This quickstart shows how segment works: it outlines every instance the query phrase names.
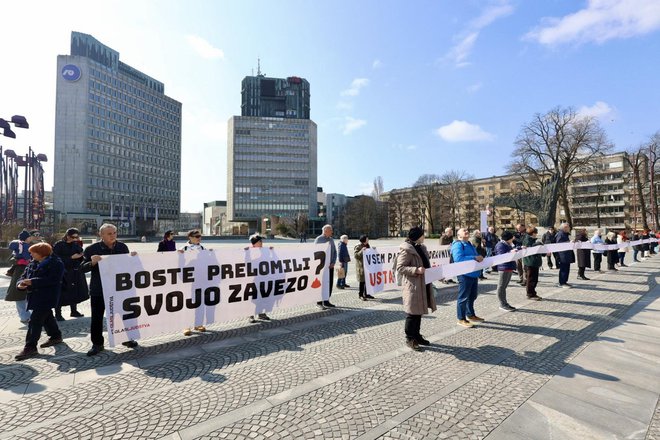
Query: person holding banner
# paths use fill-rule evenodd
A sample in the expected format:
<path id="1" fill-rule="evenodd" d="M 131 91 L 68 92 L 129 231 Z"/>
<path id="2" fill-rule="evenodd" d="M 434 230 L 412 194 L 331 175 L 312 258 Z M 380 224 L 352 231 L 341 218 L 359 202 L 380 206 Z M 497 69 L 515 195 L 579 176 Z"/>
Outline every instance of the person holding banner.
<path id="1" fill-rule="evenodd" d="M 630 248 L 625 248 L 619 247 L 618 252 L 618 262 L 620 267 L 628 267 L 625 263 L 625 257 L 626 253 Z M 626 235 L 625 230 L 622 230 L 617 236 L 617 245 L 621 245 L 628 241 L 629 241 Z M 646 251 L 645 254 L 646 256 Z"/>
<path id="2" fill-rule="evenodd" d="M 516 261 L 509 261 L 498 265 L 498 270 L 499 276 L 497 288 L 497 293 L 500 304 L 500 309 L 508 312 L 512 312 L 518 309 L 508 304 L 506 289 L 512 277 L 513 272 L 517 270 L 517 266 Z M 501 235 L 501 241 L 497 243 L 495 250 L 495 255 L 504 255 L 508 253 L 515 253 L 517 250 L 514 245 L 514 234 L 505 230 Z"/>
<path id="3" fill-rule="evenodd" d="M 483 243 L 483 240 L 481 232 L 479 229 L 473 231 L 473 235 L 470 239 L 470 241 L 475 248 L 478 254 L 485 258 L 486 256 L 486 250 L 482 243 Z M 488 279 L 483 275 L 483 268 L 480 272 L 479 280 L 484 280 Z"/>
<path id="4" fill-rule="evenodd" d="M 585 276 L 585 272 L 586 268 L 591 268 L 591 249 L 579 249 L 576 251 L 577 255 L 578 274 L 577 278 L 581 280 L 591 280 Z M 577 232 L 576 237 L 576 242 L 588 242 L 587 229 L 582 229 Z"/>
<path id="5" fill-rule="evenodd" d="M 610 271 L 618 271 L 615 266 L 618 261 L 618 257 L 617 250 L 606 250 L 608 269 Z M 616 239 L 616 233 L 612 231 L 607 234 L 605 241 L 604 239 L 604 244 L 609 245 L 617 244 Z"/>
<path id="6" fill-rule="evenodd" d="M 526 228 L 524 224 L 521 223 L 516 225 L 516 230 L 514 233 L 514 241 L 513 243 L 516 248 L 521 248 L 525 239 L 526 235 Z M 518 283 L 522 286 L 526 286 L 526 282 L 524 266 L 521 258 L 516 263 L 517 267 L 517 271 L 519 278 Z"/>
<path id="7" fill-rule="evenodd" d="M 459 291 L 457 301 L 457 316 L 458 320 L 457 324 L 468 328 L 473 326 L 472 322 L 481 322 L 485 320 L 477 316 L 474 310 L 474 305 L 478 292 L 478 278 L 481 271 L 477 270 L 475 271 L 458 276 L 459 284 Z M 475 261 L 479 262 L 483 261 L 483 257 L 479 255 L 473 245 L 468 241 L 469 237 L 468 229 L 460 228 L 457 234 L 457 240 L 452 244 L 451 251 L 452 258 L 455 263 L 466 261 Z"/>
<path id="8" fill-rule="evenodd" d="M 525 268 L 527 280 L 526 293 L 528 299 L 538 301 L 542 300 L 542 297 L 538 296 L 536 289 L 538 282 L 539 272 L 542 265 L 542 254 L 535 254 L 523 258 L 523 264 Z M 527 233 L 523 242 L 523 247 L 530 248 L 542 245 L 541 241 L 538 237 L 538 228 L 529 226 L 527 229 Z"/>
<path id="9" fill-rule="evenodd" d="M 126 254 L 131 253 L 125 244 L 117 240 L 117 229 L 113 224 L 105 223 L 99 229 L 100 241 L 89 246 L 84 251 L 84 260 L 80 267 L 84 273 L 91 272 L 91 277 L 89 290 L 90 298 L 91 314 L 90 335 L 92 343 L 92 348 L 87 352 L 87 356 L 93 356 L 98 354 L 104 350 L 103 323 L 105 308 L 102 283 L 98 265 L 104 255 Z M 122 343 L 125 347 L 134 348 L 138 346 L 137 341 L 130 340 Z M 130 255 L 136 255 L 135 252 Z"/>
<path id="10" fill-rule="evenodd" d="M 337 258 L 337 251 L 332 237 L 333 231 L 332 225 L 327 224 L 322 227 L 322 234 L 315 238 L 315 244 L 321 244 L 330 243 L 330 263 L 328 267 L 329 273 L 329 298 L 332 293 L 334 278 L 334 268 Z M 322 309 L 337 307 L 328 300 L 327 301 L 318 301 L 316 306 Z"/>
<path id="11" fill-rule="evenodd" d="M 176 251 L 176 244 L 174 240 L 174 232 L 171 230 L 167 230 L 164 234 L 163 239 L 158 244 L 157 252 L 161 252 Z"/>
<path id="12" fill-rule="evenodd" d="M 570 270 L 570 265 L 575 262 L 575 255 L 573 250 L 565 250 L 557 253 L 559 258 L 558 260 L 559 270 L 559 287 L 570 288 L 571 286 L 568 281 Z M 555 241 L 557 244 L 570 242 L 570 226 L 566 223 L 561 223 L 560 229 L 557 233 Z"/>
<path id="13" fill-rule="evenodd" d="M 201 238 L 202 236 L 200 230 L 194 229 L 189 231 L 187 235 L 188 241 L 179 252 L 183 253 L 183 252 L 195 250 L 205 250 L 204 246 L 201 243 Z M 206 327 L 202 325 L 198 326 L 194 326 L 194 330 L 201 332 L 206 332 Z M 183 331 L 183 335 L 188 336 L 192 335 L 192 328 L 185 328 Z"/>
<path id="14" fill-rule="evenodd" d="M 543 245 L 547 245 L 555 243 L 556 235 L 556 231 L 553 225 L 549 225 L 547 231 L 543 235 L 541 240 Z M 550 270 L 554 268 L 552 260 L 553 254 L 549 252 L 547 255 L 547 264 Z M 559 267 L 558 255 L 555 252 L 554 257 L 556 266 Z"/>
<path id="15" fill-rule="evenodd" d="M 603 251 L 594 249 L 593 252 L 594 271 L 602 274 L 601 268 L 603 253 Z M 600 245 L 605 244 L 602 238 L 600 229 L 596 229 L 592 238 L 591 243 L 595 245 Z"/>
<path id="16" fill-rule="evenodd" d="M 405 327 L 406 345 L 416 351 L 420 351 L 420 345 L 430 345 L 430 342 L 423 337 L 420 332 L 422 315 L 428 314 L 428 308 L 435 312 L 437 308 L 431 285 L 425 283 L 425 270 L 431 267 L 427 247 L 423 244 L 424 238 L 424 230 L 419 227 L 412 227 L 408 234 L 408 238 L 399 246 L 399 253 L 396 259 L 396 269 L 397 277 L 401 277 L 403 289 L 402 293 L 403 307 L 406 314 Z"/>
<path id="17" fill-rule="evenodd" d="M 257 233 L 253 234 L 249 238 L 252 248 L 263 248 L 263 237 Z M 258 319 L 266 321 L 270 321 L 272 319 L 265 313 L 259 313 L 257 317 Z M 250 315 L 248 319 L 250 323 L 255 323 L 257 322 L 254 315 Z M 245 250 L 251 249 L 250 247 L 246 247 Z"/>
<path id="18" fill-rule="evenodd" d="M 364 262 L 364 250 L 370 248 L 367 235 L 361 235 L 359 239 L 359 243 L 355 246 L 354 250 L 354 254 L 356 266 L 357 279 L 359 283 L 359 289 L 358 293 L 359 297 L 362 301 L 366 301 L 368 299 L 375 299 L 372 295 L 367 294 L 366 289 L 365 275 Z"/>
<path id="19" fill-rule="evenodd" d="M 77 304 L 87 300 L 89 297 L 87 281 L 85 275 L 80 271 L 80 267 L 83 257 L 83 251 L 82 246 L 78 243 L 79 237 L 79 231 L 75 228 L 69 228 L 66 232 L 62 240 L 58 241 L 53 248 L 53 253 L 60 258 L 63 263 L 65 268 L 60 299 L 55 311 L 55 319 L 58 321 L 64 321 L 62 314 L 62 306 L 70 305 L 70 317 L 83 317 L 84 315 L 77 310 Z"/>
<path id="20" fill-rule="evenodd" d="M 20 277 L 17 288 L 23 291 L 27 290 L 27 309 L 32 311 L 24 346 L 23 351 L 14 357 L 19 361 L 38 355 L 37 346 L 43 327 L 50 339 L 40 345 L 41 349 L 63 343 L 62 334 L 53 315 L 52 310 L 58 303 L 64 271 L 64 266 L 60 259 L 53 254 L 52 247 L 47 243 L 38 243 L 31 246 L 29 250 L 32 260 Z"/>

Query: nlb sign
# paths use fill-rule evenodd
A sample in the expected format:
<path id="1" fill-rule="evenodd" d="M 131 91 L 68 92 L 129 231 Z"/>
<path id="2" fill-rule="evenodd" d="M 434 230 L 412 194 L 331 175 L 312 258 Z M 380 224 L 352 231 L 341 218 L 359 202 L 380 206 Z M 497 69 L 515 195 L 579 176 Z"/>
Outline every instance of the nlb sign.
<path id="1" fill-rule="evenodd" d="M 65 80 L 74 82 L 80 79 L 81 75 L 81 69 L 77 66 L 72 64 L 68 64 L 63 67 L 61 73 Z"/>

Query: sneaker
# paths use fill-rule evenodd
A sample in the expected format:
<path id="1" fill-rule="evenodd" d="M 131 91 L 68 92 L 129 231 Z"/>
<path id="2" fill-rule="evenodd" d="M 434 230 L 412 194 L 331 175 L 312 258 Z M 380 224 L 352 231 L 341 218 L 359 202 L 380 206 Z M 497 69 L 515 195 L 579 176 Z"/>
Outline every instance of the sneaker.
<path id="1" fill-rule="evenodd" d="M 324 301 L 323 304 L 324 307 L 329 308 L 334 308 L 337 306 L 333 304 L 328 301 Z"/>
<path id="2" fill-rule="evenodd" d="M 206 332 L 206 327 L 204 326 L 196 326 L 195 325 L 194 330 L 201 332 Z"/>
<path id="3" fill-rule="evenodd" d="M 189 328 L 185 328 L 183 331 L 183 335 L 186 336 L 191 336 L 192 334 L 192 330 Z"/>
<path id="4" fill-rule="evenodd" d="M 508 304 L 507 304 L 503 306 L 498 307 L 501 309 L 501 310 L 509 312 L 512 312 L 517 310 L 516 308 Z"/>
<path id="5" fill-rule="evenodd" d="M 104 351 L 104 346 L 102 345 L 93 345 L 91 349 L 85 354 L 88 356 L 93 356 L 98 354 L 102 351 Z"/>
<path id="6" fill-rule="evenodd" d="M 41 344 L 40 346 L 41 348 L 45 348 L 53 346 L 59 344 L 63 342 L 63 340 L 60 336 L 59 338 L 49 338 L 46 342 Z"/>
<path id="7" fill-rule="evenodd" d="M 422 335 L 418 335 L 420 336 L 416 339 L 416 341 L 418 344 L 419 345 L 427 345 L 427 346 L 431 344 L 430 341 L 426 340 Z"/>
<path id="8" fill-rule="evenodd" d="M 375 297 L 371 295 L 367 294 L 366 293 L 365 298 L 370 299 L 375 299 Z"/>
<path id="9" fill-rule="evenodd" d="M 137 341 L 132 340 L 128 340 L 130 341 L 122 342 L 122 345 L 128 348 L 135 348 L 139 345 Z"/>
<path id="10" fill-rule="evenodd" d="M 257 322 L 254 316 L 249 316 L 248 320 L 250 324 L 251 323 L 257 323 Z"/>
<path id="11" fill-rule="evenodd" d="M 77 311 L 73 312 L 71 312 L 70 316 L 73 317 L 77 318 L 81 317 L 85 317 L 83 316 L 85 315 Z"/>
<path id="12" fill-rule="evenodd" d="M 21 361 L 31 357 L 37 356 L 39 354 L 37 349 L 35 348 L 37 347 L 25 347 L 20 353 L 15 356 L 15 360 L 17 361 Z"/>
<path id="13" fill-rule="evenodd" d="M 541 299 L 543 298 L 537 295 L 535 295 L 533 296 L 526 297 L 530 300 L 539 301 L 543 300 Z"/>
<path id="14" fill-rule="evenodd" d="M 271 319 L 272 318 L 268 317 L 266 313 L 260 313 L 258 316 L 259 319 L 266 321 L 270 321 Z"/>
<path id="15" fill-rule="evenodd" d="M 407 341 L 406 339 L 406 345 L 415 351 L 420 351 L 421 349 L 419 346 L 418 342 L 412 339 L 408 339 Z"/>
<path id="16" fill-rule="evenodd" d="M 21 320 L 19 321 L 23 324 L 26 324 L 26 326 L 29 322 L 29 318 L 28 320 Z"/>
<path id="17" fill-rule="evenodd" d="M 563 288 L 571 288 L 572 286 L 571 284 L 567 283 L 564 284 L 560 286 Z"/>
<path id="18" fill-rule="evenodd" d="M 469 321 L 465 319 L 460 319 L 462 320 L 458 320 L 457 325 L 462 326 L 468 328 L 472 328 L 473 326 L 473 324 Z"/>
<path id="19" fill-rule="evenodd" d="M 342 287 L 347 288 L 351 288 L 351 286 L 346 284 Z"/>
<path id="20" fill-rule="evenodd" d="M 467 319 L 468 320 L 472 322 L 483 322 L 486 320 L 482 318 L 475 315 L 471 316 L 468 316 Z"/>
<path id="21" fill-rule="evenodd" d="M 316 306 L 321 310 L 326 310 L 326 308 L 322 302 L 317 302 Z"/>
<path id="22" fill-rule="evenodd" d="M 359 296 L 359 299 L 363 301 L 367 301 L 367 298 L 364 296 Z"/>
<path id="23" fill-rule="evenodd" d="M 482 276 L 477 277 L 480 279 L 478 280 L 486 280 L 489 278 Z"/>

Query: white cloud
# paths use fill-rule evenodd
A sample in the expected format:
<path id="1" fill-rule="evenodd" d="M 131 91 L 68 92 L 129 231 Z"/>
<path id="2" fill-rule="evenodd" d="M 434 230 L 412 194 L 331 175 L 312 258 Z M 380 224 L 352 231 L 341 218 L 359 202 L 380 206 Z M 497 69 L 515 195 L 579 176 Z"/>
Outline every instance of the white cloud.
<path id="1" fill-rule="evenodd" d="M 589 0 L 586 8 L 560 18 L 545 18 L 540 26 L 528 33 L 525 38 L 533 40 L 545 45 L 552 46 L 571 43 L 603 43 L 611 39 L 628 38 L 646 34 L 660 29 L 660 3 L 656 0 Z"/>
<path id="2" fill-rule="evenodd" d="M 490 141 L 494 139 L 494 135 L 483 130 L 479 125 L 471 124 L 465 121 L 454 120 L 449 124 L 441 127 L 435 130 L 436 134 L 446 141 L 451 142 L 478 141 Z"/>
<path id="3" fill-rule="evenodd" d="M 483 83 L 482 82 L 478 82 L 469 86 L 468 85 L 467 91 L 470 93 L 475 93 L 481 89 L 483 85 Z"/>
<path id="4" fill-rule="evenodd" d="M 352 82 L 349 88 L 340 92 L 341 96 L 357 96 L 360 92 L 361 89 L 369 84 L 369 79 L 365 78 L 355 78 Z"/>
<path id="5" fill-rule="evenodd" d="M 510 15 L 514 9 L 507 0 L 503 0 L 484 9 L 480 15 L 475 19 L 471 21 L 465 30 L 454 37 L 456 43 L 448 52 L 444 58 L 454 63 L 458 67 L 463 67 L 470 64 L 467 60 L 479 36 L 481 30 L 500 18 Z"/>
<path id="6" fill-rule="evenodd" d="M 578 109 L 578 114 L 582 116 L 586 116 L 593 117 L 600 119 L 606 119 L 611 117 L 615 110 L 606 103 L 602 101 L 597 101 L 594 105 L 590 106 L 583 106 Z"/>
<path id="7" fill-rule="evenodd" d="M 353 103 L 351 102 L 343 101 L 339 101 L 336 106 L 336 109 L 342 111 L 349 111 L 353 109 Z"/>
<path id="8" fill-rule="evenodd" d="M 224 52 L 220 49 L 215 47 L 205 39 L 199 36 L 195 35 L 187 35 L 186 39 L 189 44 L 195 51 L 199 55 L 203 58 L 208 59 L 224 59 Z"/>
<path id="9" fill-rule="evenodd" d="M 357 119 L 353 118 L 348 115 L 345 119 L 343 126 L 343 135 L 347 135 L 360 128 L 367 124 L 367 120 Z"/>
<path id="10" fill-rule="evenodd" d="M 382 67 L 383 65 L 382 61 L 378 59 L 375 59 L 372 64 L 372 68 L 374 69 L 378 69 Z"/>

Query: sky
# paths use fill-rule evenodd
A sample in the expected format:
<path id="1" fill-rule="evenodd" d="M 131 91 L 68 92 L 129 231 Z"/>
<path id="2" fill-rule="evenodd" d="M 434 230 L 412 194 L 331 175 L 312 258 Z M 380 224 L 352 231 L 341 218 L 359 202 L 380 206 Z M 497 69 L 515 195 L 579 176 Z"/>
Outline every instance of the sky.
<path id="1" fill-rule="evenodd" d="M 69 54 L 71 31 L 85 32 L 120 53 L 120 60 L 165 83 L 165 94 L 183 103 L 182 140 L 181 210 L 185 212 L 201 212 L 205 201 L 226 200 L 227 120 L 240 112 L 242 78 L 256 73 L 259 58 L 262 73 L 274 77 L 300 76 L 311 82 L 311 119 L 318 124 L 318 184 L 327 193 L 370 194 L 375 177 L 382 176 L 385 190 L 410 186 L 423 174 L 441 174 L 450 170 L 461 170 L 478 178 L 504 174 L 522 125 L 560 105 L 597 118 L 618 151 L 636 148 L 660 129 L 660 0 L 555 0 L 535 1 L 513 0 L 408 0 L 258 1 L 152 0 L 64 2 L 1 0 L 3 23 L 0 29 L 3 53 L 0 63 L 0 116 L 25 115 L 30 123 L 29 130 L 15 129 L 17 139 L 0 137 L 0 145 L 23 154 L 29 146 L 53 159 L 57 54 Z M 52 161 L 45 164 L 46 188 L 53 187 Z"/>

